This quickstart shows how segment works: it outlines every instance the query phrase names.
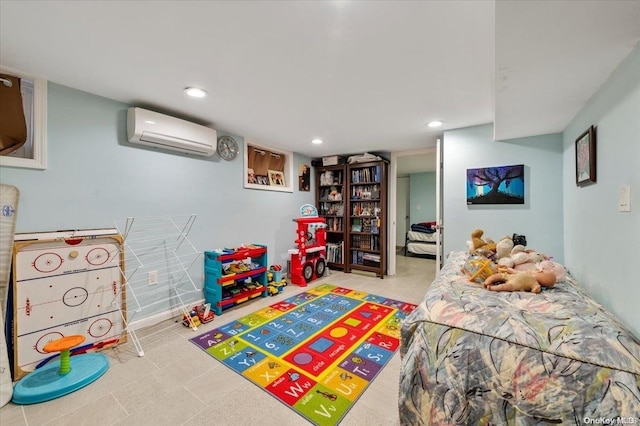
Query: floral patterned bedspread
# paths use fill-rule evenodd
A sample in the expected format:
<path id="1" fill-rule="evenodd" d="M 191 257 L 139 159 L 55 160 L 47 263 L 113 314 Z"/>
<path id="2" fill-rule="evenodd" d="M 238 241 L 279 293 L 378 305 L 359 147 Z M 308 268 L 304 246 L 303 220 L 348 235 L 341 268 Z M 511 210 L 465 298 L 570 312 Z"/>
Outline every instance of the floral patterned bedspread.
<path id="1" fill-rule="evenodd" d="M 399 408 L 401 425 L 462 425 L 601 424 L 609 419 L 620 424 L 640 424 L 640 341 L 622 326 L 614 316 L 583 293 L 571 276 L 539 294 L 524 292 L 492 292 L 468 281 L 460 271 L 467 257 L 465 252 L 453 252 L 449 257 L 439 277 L 429 288 L 422 302 L 403 322 L 401 332 L 401 357 Z"/>

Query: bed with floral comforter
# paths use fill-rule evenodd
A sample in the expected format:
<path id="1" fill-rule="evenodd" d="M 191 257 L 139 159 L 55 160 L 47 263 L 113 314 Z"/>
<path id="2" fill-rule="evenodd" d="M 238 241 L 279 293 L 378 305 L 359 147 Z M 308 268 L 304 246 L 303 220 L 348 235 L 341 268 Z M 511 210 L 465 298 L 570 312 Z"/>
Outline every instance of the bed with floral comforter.
<path id="1" fill-rule="evenodd" d="M 467 257 L 465 252 L 453 252 L 449 257 L 440 275 L 430 287 L 420 305 L 403 322 L 401 332 L 401 358 L 399 408 L 400 420 L 402 425 L 518 425 L 541 424 L 601 424 L 609 419 L 627 424 L 640 424 L 640 341 L 622 326 L 616 318 L 587 296 L 571 277 L 538 294 L 523 292 L 491 292 L 469 282 L 460 271 Z"/>

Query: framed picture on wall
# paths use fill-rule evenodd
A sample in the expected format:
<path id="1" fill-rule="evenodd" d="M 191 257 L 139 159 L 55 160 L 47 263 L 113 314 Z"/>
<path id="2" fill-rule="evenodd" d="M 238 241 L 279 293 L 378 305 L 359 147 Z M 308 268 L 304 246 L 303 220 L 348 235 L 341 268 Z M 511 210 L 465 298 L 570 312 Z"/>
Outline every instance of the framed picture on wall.
<path id="1" fill-rule="evenodd" d="M 596 182 L 596 131 L 594 126 L 590 126 L 587 130 L 578 137 L 575 142 L 576 170 L 576 182 L 577 186 L 585 186 Z"/>
<path id="2" fill-rule="evenodd" d="M 285 183 L 284 174 L 282 171 L 276 170 L 268 170 L 269 182 L 270 185 L 285 187 Z"/>
<path id="3" fill-rule="evenodd" d="M 467 186 L 466 190 L 467 198 L 467 205 L 482 204 L 524 204 L 525 193 L 524 164 L 518 165 L 510 165 L 486 167 L 482 168 L 467 169 Z"/>
<path id="4" fill-rule="evenodd" d="M 310 191 L 310 168 L 308 164 L 299 164 L 298 169 L 299 191 Z"/>

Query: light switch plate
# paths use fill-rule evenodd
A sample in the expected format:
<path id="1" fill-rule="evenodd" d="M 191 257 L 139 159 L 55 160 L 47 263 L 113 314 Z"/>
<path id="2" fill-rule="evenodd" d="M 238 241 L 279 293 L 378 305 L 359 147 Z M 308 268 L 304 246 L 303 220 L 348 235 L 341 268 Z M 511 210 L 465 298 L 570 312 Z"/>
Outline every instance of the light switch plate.
<path id="1" fill-rule="evenodd" d="M 631 192 L 630 185 L 621 185 L 618 190 L 618 210 L 621 212 L 627 212 L 631 211 L 630 204 L 630 198 Z"/>
<path id="2" fill-rule="evenodd" d="M 150 286 L 157 285 L 158 283 L 158 271 L 156 270 L 152 271 L 149 271 L 148 274 L 148 285 Z"/>

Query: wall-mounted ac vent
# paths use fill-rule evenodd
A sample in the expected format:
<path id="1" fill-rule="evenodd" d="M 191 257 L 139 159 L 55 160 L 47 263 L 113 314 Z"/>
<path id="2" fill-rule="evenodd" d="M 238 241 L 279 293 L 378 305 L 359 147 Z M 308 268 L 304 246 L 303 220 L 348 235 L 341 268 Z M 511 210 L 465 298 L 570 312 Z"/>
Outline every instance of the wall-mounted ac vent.
<path id="1" fill-rule="evenodd" d="M 216 151 L 217 134 L 216 130 L 197 124 L 163 114 L 135 107 L 127 109 L 127 133 L 129 142 L 148 146 L 202 156 L 212 156 Z"/>

